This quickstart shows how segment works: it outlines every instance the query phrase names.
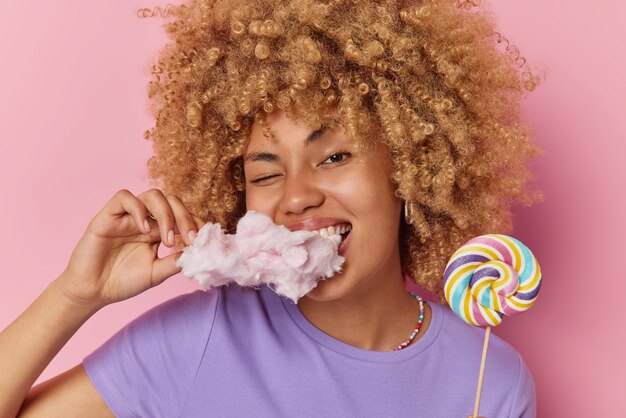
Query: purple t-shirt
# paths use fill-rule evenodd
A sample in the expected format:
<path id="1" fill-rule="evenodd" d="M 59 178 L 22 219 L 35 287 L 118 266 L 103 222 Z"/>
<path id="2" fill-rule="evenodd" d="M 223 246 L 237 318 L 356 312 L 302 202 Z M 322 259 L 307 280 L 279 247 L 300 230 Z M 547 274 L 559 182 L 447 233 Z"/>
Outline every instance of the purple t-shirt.
<path id="1" fill-rule="evenodd" d="M 327 335 L 309 322 L 296 305 L 265 287 L 258 290 L 244 289 L 231 285 L 208 291 L 197 291 L 174 298 L 141 315 L 86 358 L 83 363 L 89 377 L 111 410 L 119 417 L 384 417 L 444 417 L 463 418 L 472 414 L 484 333 L 483 329 L 465 324 L 446 307 L 432 303 L 432 322 L 419 340 L 401 351 L 380 352 L 356 348 Z M 535 394 L 533 380 L 520 355 L 507 343 L 492 334 L 490 341 L 480 413 L 489 418 L 535 416 Z"/>

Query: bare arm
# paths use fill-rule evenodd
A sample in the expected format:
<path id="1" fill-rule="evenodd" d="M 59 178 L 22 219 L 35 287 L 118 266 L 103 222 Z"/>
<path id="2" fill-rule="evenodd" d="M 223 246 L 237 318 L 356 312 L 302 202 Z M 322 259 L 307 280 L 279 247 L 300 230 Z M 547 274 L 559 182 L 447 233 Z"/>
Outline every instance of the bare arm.
<path id="1" fill-rule="evenodd" d="M 18 416 L 23 418 L 30 417 L 49 417 L 53 416 L 74 417 L 83 417 L 87 415 L 94 418 L 110 418 L 114 416 L 91 382 L 81 364 L 33 388 L 24 402 Z"/>
<path id="2" fill-rule="evenodd" d="M 0 371 L 0 417 L 15 417 L 22 405 L 23 401 L 34 383 L 44 369 L 82 324 L 98 310 L 97 306 L 87 304 L 81 305 L 71 302 L 65 297 L 60 289 L 58 280 L 54 280 L 32 304 L 29 308 L 0 334 Z M 109 410 L 97 394 L 88 398 L 91 406 L 105 413 Z M 70 407 L 81 398 L 68 399 L 69 403 L 63 403 L 64 407 Z M 57 378 L 64 381 L 70 376 L 76 376 L 75 371 L 67 376 L 62 375 Z M 82 381 L 81 386 L 91 385 L 88 379 Z M 78 382 L 75 377 L 68 382 Z M 37 387 L 46 387 L 47 382 Z"/>
<path id="3" fill-rule="evenodd" d="M 160 283 L 181 270 L 174 263 L 183 252 L 178 251 L 160 260 L 156 255 L 161 242 L 170 247 L 191 243 L 193 235 L 202 225 L 203 221 L 191 215 L 175 196 L 166 197 L 158 190 L 152 189 L 136 197 L 126 190 L 119 191 L 103 208 L 91 222 L 75 248 L 65 271 L 45 289 L 32 305 L 0 334 L 0 417 L 13 417 L 17 414 L 31 416 L 70 416 L 82 414 L 88 409 L 90 416 L 112 416 L 110 412 L 98 394 L 80 365 L 32 389 L 32 385 L 48 364 L 73 335 L 93 314 L 106 305 L 130 298 Z"/>

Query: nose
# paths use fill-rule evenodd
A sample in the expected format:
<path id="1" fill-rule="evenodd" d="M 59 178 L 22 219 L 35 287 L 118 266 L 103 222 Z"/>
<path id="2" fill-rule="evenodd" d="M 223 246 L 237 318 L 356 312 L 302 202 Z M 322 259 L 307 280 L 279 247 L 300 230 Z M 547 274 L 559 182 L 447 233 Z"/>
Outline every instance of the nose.
<path id="1" fill-rule="evenodd" d="M 308 210 L 322 205 L 325 199 L 325 195 L 321 187 L 317 183 L 310 173 L 302 172 L 295 175 L 287 176 L 283 188 L 283 193 L 279 205 L 280 212 L 286 215 L 300 215 L 304 213 Z"/>

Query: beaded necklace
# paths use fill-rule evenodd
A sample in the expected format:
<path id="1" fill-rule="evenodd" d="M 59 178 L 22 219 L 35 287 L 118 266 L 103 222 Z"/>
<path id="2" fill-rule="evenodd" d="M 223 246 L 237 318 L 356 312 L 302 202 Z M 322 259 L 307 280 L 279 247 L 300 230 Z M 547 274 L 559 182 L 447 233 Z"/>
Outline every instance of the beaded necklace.
<path id="1" fill-rule="evenodd" d="M 411 294 L 415 297 L 419 304 L 419 318 L 416 326 L 414 330 L 410 336 L 407 340 L 396 347 L 393 351 L 397 351 L 403 349 L 408 346 L 412 342 L 419 332 L 423 322 L 424 316 L 424 302 L 422 298 L 417 294 Z"/>

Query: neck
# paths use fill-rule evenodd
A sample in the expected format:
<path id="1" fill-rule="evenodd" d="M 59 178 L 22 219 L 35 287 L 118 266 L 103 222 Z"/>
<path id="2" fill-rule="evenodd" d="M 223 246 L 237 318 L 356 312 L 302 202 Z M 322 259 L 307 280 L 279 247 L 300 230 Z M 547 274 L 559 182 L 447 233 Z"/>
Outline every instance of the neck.
<path id="1" fill-rule="evenodd" d="M 305 317 L 315 326 L 327 334 L 345 343 L 364 349 L 378 351 L 391 351 L 408 338 L 414 329 L 419 315 L 419 305 L 415 298 L 407 292 L 399 261 L 390 269 L 385 269 L 384 273 L 370 279 L 360 281 L 358 288 L 341 298 L 328 301 L 319 301 L 306 297 L 300 299 L 298 306 Z M 425 319 L 420 332 L 415 340 L 424 332 L 429 322 L 430 315 L 428 307 L 426 307 Z"/>

